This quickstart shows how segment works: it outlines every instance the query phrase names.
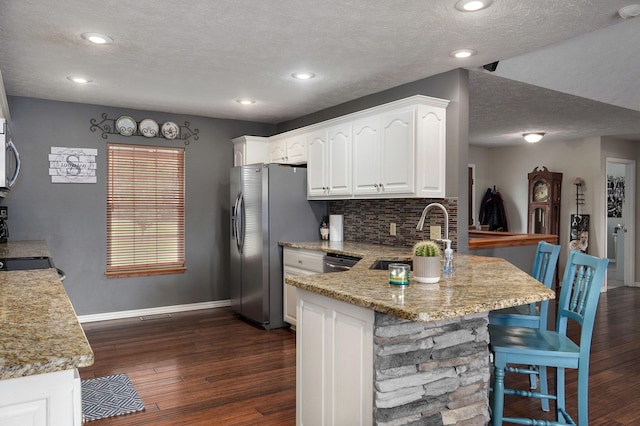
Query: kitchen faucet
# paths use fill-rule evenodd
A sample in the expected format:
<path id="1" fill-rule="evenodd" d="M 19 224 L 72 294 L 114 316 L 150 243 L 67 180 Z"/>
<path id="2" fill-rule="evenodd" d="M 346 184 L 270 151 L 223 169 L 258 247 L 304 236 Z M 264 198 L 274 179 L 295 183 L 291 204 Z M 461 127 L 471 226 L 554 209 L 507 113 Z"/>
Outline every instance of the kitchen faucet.
<path id="1" fill-rule="evenodd" d="M 444 239 L 435 239 L 435 241 L 446 243 L 446 247 L 444 251 L 444 264 L 443 271 L 445 274 L 449 274 L 453 272 L 453 251 L 451 248 L 451 241 L 448 234 L 449 230 L 449 218 L 448 213 L 446 209 L 442 204 L 438 203 L 429 203 L 424 209 L 417 225 L 415 229 L 422 231 L 424 226 L 424 222 L 428 211 L 433 207 L 441 209 L 444 214 L 445 222 L 445 230 Z"/>

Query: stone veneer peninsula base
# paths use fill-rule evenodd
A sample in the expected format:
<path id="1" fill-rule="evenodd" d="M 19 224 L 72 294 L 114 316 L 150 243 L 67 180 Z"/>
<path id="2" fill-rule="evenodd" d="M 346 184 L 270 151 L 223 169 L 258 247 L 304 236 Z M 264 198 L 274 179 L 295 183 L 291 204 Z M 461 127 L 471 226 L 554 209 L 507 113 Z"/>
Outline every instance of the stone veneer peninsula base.
<path id="1" fill-rule="evenodd" d="M 488 405 L 488 385 L 490 374 L 488 345 L 487 314 L 477 314 L 451 319 L 422 323 L 403 320 L 376 312 L 374 330 L 374 421 L 379 425 L 419 424 L 436 425 L 484 425 L 489 422 Z"/>

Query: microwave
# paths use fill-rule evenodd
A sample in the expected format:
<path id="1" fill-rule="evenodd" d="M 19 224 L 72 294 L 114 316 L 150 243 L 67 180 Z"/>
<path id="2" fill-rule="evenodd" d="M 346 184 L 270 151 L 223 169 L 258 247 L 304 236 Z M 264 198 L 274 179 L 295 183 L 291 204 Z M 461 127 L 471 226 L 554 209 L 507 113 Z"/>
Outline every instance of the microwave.
<path id="1" fill-rule="evenodd" d="M 4 146 L 6 149 L 0 149 L 0 197 L 4 197 L 11 188 L 17 179 L 20 169 L 20 157 L 18 152 L 9 135 L 6 119 L 0 117 L 0 146 Z"/>

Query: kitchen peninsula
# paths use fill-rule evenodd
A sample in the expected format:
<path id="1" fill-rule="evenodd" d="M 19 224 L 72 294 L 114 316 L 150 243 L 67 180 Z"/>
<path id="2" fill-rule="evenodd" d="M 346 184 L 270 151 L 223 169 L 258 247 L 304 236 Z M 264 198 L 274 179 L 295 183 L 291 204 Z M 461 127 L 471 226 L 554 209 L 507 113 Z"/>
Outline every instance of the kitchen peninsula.
<path id="1" fill-rule="evenodd" d="M 93 365 L 93 353 L 55 268 L 33 270 L 0 271 L 0 424 L 59 425 L 82 425 L 81 416 L 80 381 L 76 368 Z M 26 241 L 0 244 L 0 254 L 2 258 L 49 257 L 49 253 L 43 241 Z"/>
<path id="2" fill-rule="evenodd" d="M 388 271 L 369 269 L 379 260 L 410 261 L 410 249 L 349 242 L 280 243 L 285 247 L 349 255 L 363 258 L 350 271 L 327 274 L 305 275 L 287 278 L 285 283 L 297 287 L 297 424 L 408 424 L 414 422 L 448 425 L 457 424 L 486 424 L 489 420 L 488 408 L 489 362 L 487 319 L 488 311 L 554 298 L 554 293 L 524 272 L 503 259 L 478 256 L 455 255 L 453 275 L 442 277 L 437 290 L 428 290 L 414 281 L 406 288 L 388 285 Z"/>

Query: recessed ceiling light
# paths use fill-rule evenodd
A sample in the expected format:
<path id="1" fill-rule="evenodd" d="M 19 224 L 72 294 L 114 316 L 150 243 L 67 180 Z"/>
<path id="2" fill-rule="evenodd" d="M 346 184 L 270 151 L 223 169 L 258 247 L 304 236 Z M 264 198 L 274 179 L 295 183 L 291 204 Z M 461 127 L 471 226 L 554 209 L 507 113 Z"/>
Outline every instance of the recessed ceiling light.
<path id="1" fill-rule="evenodd" d="M 93 80 L 84 77 L 74 76 L 68 76 L 67 79 L 75 83 L 82 84 L 86 84 L 91 82 Z"/>
<path id="2" fill-rule="evenodd" d="M 459 10 L 465 12 L 471 12 L 481 10 L 486 8 L 492 4 L 492 0 L 460 0 L 455 7 Z"/>
<path id="3" fill-rule="evenodd" d="M 538 142 L 544 137 L 545 133 L 539 132 L 537 133 L 524 133 L 523 136 L 526 141 L 530 143 L 536 143 Z"/>
<path id="4" fill-rule="evenodd" d="M 450 56 L 457 58 L 466 58 L 474 55 L 477 54 L 477 51 L 472 49 L 460 49 L 454 51 L 450 53 Z"/>
<path id="5" fill-rule="evenodd" d="M 632 18 L 640 15 L 640 5 L 636 4 L 632 4 L 634 5 L 629 5 L 622 8 L 618 10 L 618 15 L 624 19 Z"/>
<path id="6" fill-rule="evenodd" d="M 239 99 L 235 101 L 242 105 L 250 105 L 255 103 L 257 101 L 250 99 Z"/>
<path id="7" fill-rule="evenodd" d="M 82 33 L 82 38 L 91 42 L 95 44 L 109 44 L 113 43 L 113 39 L 110 37 L 102 34 L 96 33 Z"/>
<path id="8" fill-rule="evenodd" d="M 293 73 L 292 76 L 293 77 L 300 80 L 306 80 L 311 79 L 315 77 L 315 74 L 310 72 L 295 72 L 297 73 Z"/>

